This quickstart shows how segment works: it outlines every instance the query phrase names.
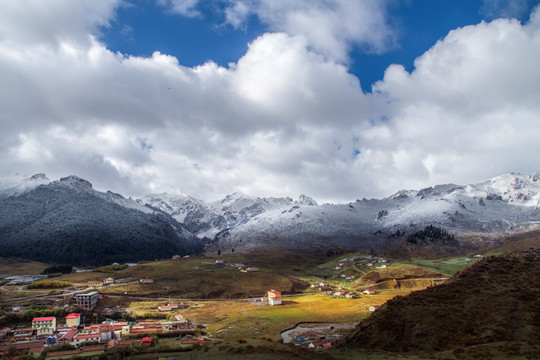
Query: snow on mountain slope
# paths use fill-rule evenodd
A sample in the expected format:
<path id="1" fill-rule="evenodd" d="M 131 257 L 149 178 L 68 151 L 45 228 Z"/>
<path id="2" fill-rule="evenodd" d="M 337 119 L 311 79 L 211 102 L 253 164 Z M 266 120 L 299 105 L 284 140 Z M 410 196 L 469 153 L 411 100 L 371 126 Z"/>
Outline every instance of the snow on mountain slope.
<path id="1" fill-rule="evenodd" d="M 191 231 L 201 237 L 213 238 L 216 234 L 224 230 L 236 227 L 247 222 L 256 216 L 276 209 L 280 209 L 294 204 L 298 205 L 317 206 L 315 200 L 308 196 L 302 194 L 295 202 L 290 198 L 276 198 L 272 197 L 264 198 L 247 196 L 239 191 L 227 196 L 223 199 L 209 204 L 184 194 L 153 194 L 145 196 L 138 201 L 142 204 L 146 204 L 169 214 L 182 223 Z"/>
<path id="2" fill-rule="evenodd" d="M 291 205 L 271 210 L 254 217 L 247 222 L 231 229 L 218 234 L 210 246 L 212 248 L 249 248 L 261 246 L 268 246 L 295 249 L 307 249 L 326 248 L 336 246 L 356 248 L 370 246 L 376 243 L 376 236 L 364 230 L 375 223 L 376 215 L 376 209 L 365 207 L 358 207 L 353 204 L 346 205 L 324 205 L 320 206 L 298 205 Z"/>
<path id="3" fill-rule="evenodd" d="M 396 235 L 405 236 L 431 225 L 441 227 L 458 235 L 474 234 L 488 237 L 500 233 L 512 233 L 540 227 L 540 174 L 528 175 L 509 173 L 480 183 L 463 186 L 451 184 L 439 185 L 419 190 L 402 190 L 384 199 L 358 200 L 354 203 L 318 205 L 312 198 L 301 194 L 296 201 L 288 197 L 280 198 L 269 197 L 262 198 L 236 193 L 227 196 L 222 200 L 210 204 L 187 195 L 156 194 L 148 195 L 136 201 L 111 192 L 103 193 L 94 190 L 89 182 L 75 176 L 68 176 L 52 183 L 43 173 L 32 177 L 18 177 L 0 180 L 0 202 L 9 199 L 10 206 L 14 206 L 30 192 L 45 188 L 49 191 L 72 194 L 81 199 L 83 194 L 94 203 L 103 206 L 116 205 L 124 211 L 135 210 L 139 213 L 154 216 L 171 216 L 175 221 L 171 225 L 187 239 L 193 234 L 200 238 L 211 238 L 209 249 L 243 248 L 267 245 L 289 248 L 343 247 L 364 248 L 379 245 Z M 56 199 L 51 195 L 43 209 L 54 203 Z M 9 214 L 9 210 L 5 209 L 4 214 Z"/>
<path id="4" fill-rule="evenodd" d="M 489 180 L 476 185 L 470 185 L 465 189 L 470 193 L 492 198 L 498 196 L 509 203 L 515 205 L 539 207 L 540 203 L 540 174 L 526 175 L 510 173 Z"/>
<path id="5" fill-rule="evenodd" d="M 478 184 L 462 186 L 452 184 L 440 185 L 416 191 L 412 190 L 402 191 L 381 200 L 364 200 L 346 205 L 302 206 L 289 204 L 259 213 L 246 221 L 218 234 L 210 246 L 214 248 L 237 248 L 270 245 L 292 248 L 310 248 L 332 243 L 345 247 L 371 246 L 376 243 L 380 244 L 394 234 L 410 234 L 431 224 L 441 227 L 459 234 L 482 233 L 487 235 L 502 232 L 510 233 L 536 228 L 540 225 L 540 212 L 538 208 L 540 195 L 540 175 L 524 175 L 511 173 L 503 175 Z"/>
<path id="6" fill-rule="evenodd" d="M 161 194 L 154 194 L 143 196 L 138 202 L 166 212 L 179 222 L 184 224 L 186 228 L 201 238 L 204 237 L 213 238 L 215 234 L 227 227 L 227 223 L 222 216 L 214 212 L 211 206 L 202 201 L 185 194 L 170 194 L 165 193 Z"/>
<path id="7" fill-rule="evenodd" d="M 18 175 L 0 178 L 0 199 L 6 197 L 19 194 L 32 189 L 40 185 L 44 185 L 50 183 L 51 181 L 46 175 L 41 173 L 29 177 L 24 175 Z"/>
<path id="8" fill-rule="evenodd" d="M 81 264 L 104 264 L 116 261 L 134 261 L 168 257 L 173 255 L 200 252 L 204 244 L 181 224 L 163 212 L 146 207 L 112 192 L 104 193 L 94 190 L 90 182 L 75 176 L 69 176 L 59 180 L 37 186 L 21 193 L 0 199 L 0 253 L 4 256 L 14 256 L 49 262 Z"/>

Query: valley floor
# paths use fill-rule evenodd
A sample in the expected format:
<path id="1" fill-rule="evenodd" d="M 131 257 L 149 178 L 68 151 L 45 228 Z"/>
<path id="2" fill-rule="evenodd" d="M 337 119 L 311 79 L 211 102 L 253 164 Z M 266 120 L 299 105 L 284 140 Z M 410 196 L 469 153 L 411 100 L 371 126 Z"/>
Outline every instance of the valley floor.
<path id="1" fill-rule="evenodd" d="M 451 359 L 474 358 L 473 354 L 487 354 L 494 359 L 506 350 L 506 358 L 512 358 L 512 352 L 504 347 L 462 349 L 459 353 L 403 354 L 335 348 L 338 343 L 354 326 L 374 312 L 389 299 L 444 282 L 451 273 L 477 261 L 473 255 L 450 259 L 401 262 L 358 253 L 326 254 L 271 250 L 260 253 L 233 253 L 217 256 L 195 256 L 188 258 L 146 262 L 116 270 L 108 267 L 62 275 L 51 279 L 68 282 L 70 286 L 63 289 L 32 290 L 23 285 L 9 286 L 5 283 L 0 286 L 0 328 L 14 326 L 8 322 L 16 317 L 27 327 L 32 315 L 37 316 L 69 307 L 72 296 L 78 292 L 99 291 L 101 297 L 95 310 L 81 312 L 84 324 L 100 323 L 108 317 L 122 321 L 159 321 L 174 320 L 176 315 L 188 321 L 200 343 L 187 346 L 181 343 L 186 337 L 154 336 L 158 343 L 140 353 L 131 354 L 131 358 L 150 359 L 288 359 L 292 357 L 300 359 L 347 359 L 356 358 L 375 359 L 402 358 L 411 359 L 430 358 Z M 268 305 L 267 290 L 275 289 L 282 292 L 282 305 Z M 36 274 L 37 263 L 21 263 L 17 268 L 17 274 Z M 521 344 L 513 352 L 520 355 L 530 350 L 527 344 Z M 8 273 L 10 265 L 0 261 L 0 273 Z M 181 308 L 163 310 L 167 304 L 182 304 Z M 107 286 L 95 285 L 111 278 L 115 282 Z M 141 284 L 141 279 L 151 279 L 153 283 Z M 19 308 L 17 316 L 12 314 L 13 308 Z M 57 322 L 62 323 L 64 319 L 59 317 Z"/>

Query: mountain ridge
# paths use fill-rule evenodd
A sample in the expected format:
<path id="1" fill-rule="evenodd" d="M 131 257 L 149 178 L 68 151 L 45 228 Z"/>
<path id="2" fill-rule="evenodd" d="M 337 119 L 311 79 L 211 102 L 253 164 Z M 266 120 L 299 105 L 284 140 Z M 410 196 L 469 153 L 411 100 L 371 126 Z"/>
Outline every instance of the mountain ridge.
<path id="1" fill-rule="evenodd" d="M 90 182 L 75 176 L 69 176 L 59 180 L 37 185 L 31 189 L 25 188 L 23 192 L 0 199 L 0 253 L 4 256 L 11 256 L 60 263 L 70 263 L 76 265 L 92 265 L 154 259 L 203 251 L 203 243 L 167 214 L 141 205 L 112 192 L 104 193 L 94 190 Z"/>
<path id="2" fill-rule="evenodd" d="M 83 193 L 106 207 L 119 206 L 119 212 L 132 211 L 154 217 L 162 217 L 193 243 L 206 247 L 206 251 L 217 251 L 221 249 L 247 249 L 265 246 L 294 249 L 321 249 L 333 247 L 371 250 L 375 248 L 386 248 L 404 243 L 406 237 L 430 225 L 444 229 L 456 236 L 456 251 L 460 252 L 460 246 L 478 247 L 500 236 L 540 229 L 540 177 L 538 173 L 532 175 L 509 173 L 476 184 L 462 185 L 451 184 L 437 185 L 418 190 L 401 190 L 383 199 L 364 199 L 346 204 L 317 204 L 315 200 L 305 195 L 300 195 L 297 200 L 287 197 L 256 197 L 237 192 L 217 201 L 208 203 L 185 194 L 150 194 L 136 200 L 111 192 L 97 192 L 90 182 L 74 175 L 51 181 L 43 173 L 30 177 L 19 177 L 19 181 L 0 181 L 0 208 L 5 215 L 10 211 L 4 209 L 23 199 L 25 195 L 41 189 L 69 189 L 77 194 L 79 201 L 84 202 Z M 113 228 L 114 217 L 107 220 Z M 49 202 L 54 203 L 54 191 Z M 414 251 L 408 243 L 406 248 Z"/>

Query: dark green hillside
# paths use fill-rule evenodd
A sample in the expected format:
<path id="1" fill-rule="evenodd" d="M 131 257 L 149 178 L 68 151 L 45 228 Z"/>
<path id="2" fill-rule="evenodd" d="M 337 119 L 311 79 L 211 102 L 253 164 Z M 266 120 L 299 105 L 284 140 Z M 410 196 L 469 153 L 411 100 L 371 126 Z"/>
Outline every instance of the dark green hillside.
<path id="1" fill-rule="evenodd" d="M 53 263 L 67 263 L 77 265 L 97 265 L 115 262 L 132 262 L 140 260 L 153 260 L 157 258 L 167 258 L 175 254 L 182 255 L 202 251 L 201 242 L 169 216 L 162 213 L 147 213 L 119 205 L 114 200 L 117 195 L 100 193 L 92 189 L 91 183 L 75 177 L 69 177 L 47 185 L 42 185 L 19 196 L 13 196 L 0 200 L 0 254 L 6 257 L 11 256 Z"/>
<path id="2" fill-rule="evenodd" d="M 513 254 L 487 258 L 467 268 L 443 285 L 433 287 L 391 300 L 358 326 L 343 342 L 342 347 L 410 352 L 454 350 L 479 344 L 486 344 L 500 342 L 526 342 L 540 344 L 540 250 L 529 250 Z"/>

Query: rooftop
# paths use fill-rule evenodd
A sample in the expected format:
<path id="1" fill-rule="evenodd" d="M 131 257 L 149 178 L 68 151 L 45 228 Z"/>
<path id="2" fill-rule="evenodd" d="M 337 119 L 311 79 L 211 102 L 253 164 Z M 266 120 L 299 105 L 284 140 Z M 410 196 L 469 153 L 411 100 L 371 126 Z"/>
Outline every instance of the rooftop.
<path id="1" fill-rule="evenodd" d="M 43 321 L 54 321 L 55 319 L 55 317 L 35 317 L 37 318 L 33 318 L 32 322 Z"/>

